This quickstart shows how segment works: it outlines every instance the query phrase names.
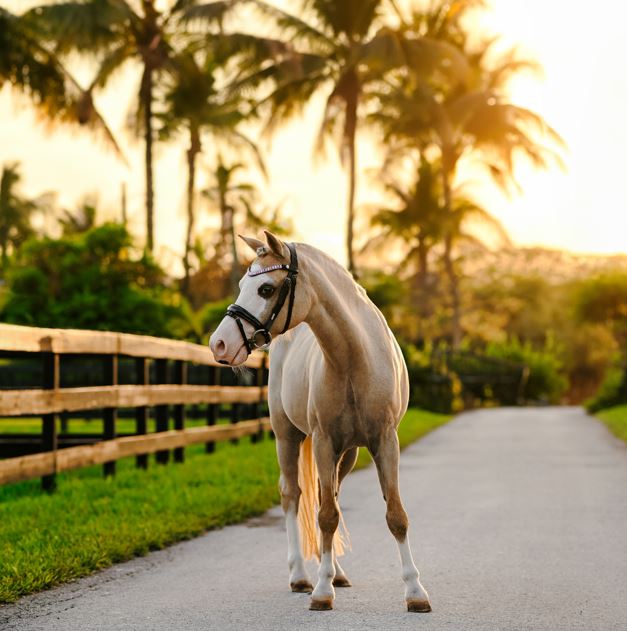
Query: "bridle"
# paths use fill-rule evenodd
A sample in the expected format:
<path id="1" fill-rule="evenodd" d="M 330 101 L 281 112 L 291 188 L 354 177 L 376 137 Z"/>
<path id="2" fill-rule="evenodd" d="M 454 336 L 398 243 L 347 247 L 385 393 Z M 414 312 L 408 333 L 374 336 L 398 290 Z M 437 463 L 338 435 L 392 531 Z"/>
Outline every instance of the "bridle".
<path id="1" fill-rule="evenodd" d="M 249 268 L 246 274 L 251 277 L 278 270 L 286 270 L 288 273 L 280 288 L 277 300 L 269 316 L 264 323 L 239 304 L 230 304 L 225 314 L 235 319 L 246 348 L 249 354 L 255 349 L 267 348 L 272 340 L 271 328 L 289 296 L 287 316 L 284 328 L 281 333 L 285 332 L 289 327 L 292 315 L 295 295 L 296 279 L 298 272 L 298 262 L 294 244 L 286 243 L 290 253 L 290 265 L 282 264 L 273 265 L 253 271 Z M 252 325 L 255 329 L 250 338 L 247 337 L 241 319 Z"/>

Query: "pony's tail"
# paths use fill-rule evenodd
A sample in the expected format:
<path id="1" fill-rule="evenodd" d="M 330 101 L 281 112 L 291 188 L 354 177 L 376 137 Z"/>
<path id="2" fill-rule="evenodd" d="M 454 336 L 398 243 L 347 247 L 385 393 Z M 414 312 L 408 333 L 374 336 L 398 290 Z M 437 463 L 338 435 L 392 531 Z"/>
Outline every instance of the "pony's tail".
<path id="1" fill-rule="evenodd" d="M 306 436 L 305 440 L 301 443 L 298 470 L 298 481 L 301 492 L 298 514 L 298 518 L 303 556 L 306 560 L 315 557 L 320 559 L 319 531 L 317 521 L 317 514 L 319 506 L 318 487 L 318 474 L 313 452 L 312 436 Z M 340 510 L 340 522 L 333 541 L 335 554 L 339 556 L 343 555 L 347 547 L 350 548 L 349 535 Z"/>

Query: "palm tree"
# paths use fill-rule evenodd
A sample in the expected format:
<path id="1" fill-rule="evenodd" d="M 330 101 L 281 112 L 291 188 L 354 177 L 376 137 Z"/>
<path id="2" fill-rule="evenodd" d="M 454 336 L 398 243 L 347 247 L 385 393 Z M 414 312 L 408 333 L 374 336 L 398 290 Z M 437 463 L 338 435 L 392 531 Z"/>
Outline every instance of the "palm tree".
<path id="1" fill-rule="evenodd" d="M 28 95 L 39 113 L 46 121 L 55 123 L 60 122 L 87 125 L 100 134 L 120 157 L 121 152 L 109 128 L 97 110 L 93 107 L 89 120 L 85 119 L 83 106 L 85 94 L 75 79 L 62 64 L 57 54 L 41 43 L 41 35 L 32 19 L 26 16 L 16 16 L 0 6 L 0 89 L 6 81 L 14 88 Z"/>
<path id="2" fill-rule="evenodd" d="M 492 229 L 504 243 L 509 243 L 509 237 L 501 224 L 486 210 L 466 194 L 463 187 L 457 187 L 452 191 L 450 212 L 445 211 L 439 164 L 430 162 L 424 156 L 420 155 L 413 182 L 409 186 L 398 180 L 387 181 L 386 188 L 398 202 L 397 208 L 380 210 L 373 218 L 373 223 L 383 231 L 375 238 L 389 246 L 391 239 L 399 240 L 404 254 L 403 266 L 413 262 L 416 270 L 413 280 L 412 292 L 420 317 L 428 317 L 431 313 L 431 300 L 433 289 L 429 282 L 429 254 L 438 246 L 443 246 L 443 259 L 447 276 L 455 282 L 455 288 L 459 296 L 459 277 L 452 255 L 452 247 L 463 241 L 480 242 L 480 238 L 475 236 L 469 225 L 479 223 Z M 460 304 L 453 301 L 453 324 L 461 319 Z M 457 345 L 461 339 L 461 335 L 453 326 L 452 336 Z M 386 164 L 383 176 L 391 170 Z"/>
<path id="3" fill-rule="evenodd" d="M 4 165 L 0 177 L 0 268 L 3 274 L 6 270 L 9 254 L 15 251 L 27 240 L 35 235 L 36 231 L 31 222 L 34 214 L 48 210 L 50 195 L 43 195 L 34 199 L 29 199 L 21 195 L 18 190 L 21 177 L 18 163 Z"/>
<path id="4" fill-rule="evenodd" d="M 388 248 L 392 242 L 398 241 L 404 254 L 403 265 L 413 264 L 415 270 L 412 286 L 412 292 L 417 312 L 424 317 L 430 314 L 429 268 L 429 256 L 431 251 L 441 240 L 443 234 L 440 190 L 437 173 L 434 166 L 421 156 L 415 170 L 414 181 L 408 186 L 397 177 L 391 177 L 387 169 L 382 173 L 385 183 L 385 189 L 395 202 L 395 207 L 380 210 L 372 217 L 372 224 L 380 229 L 380 233 L 369 243 L 370 247 L 383 243 Z"/>
<path id="5" fill-rule="evenodd" d="M 210 53 L 206 53 L 202 66 L 191 50 L 179 54 L 177 60 L 178 72 L 165 96 L 166 109 L 160 117 L 162 124 L 159 137 L 167 139 L 178 133 L 182 127 L 190 140 L 186 154 L 188 174 L 186 203 L 187 213 L 187 224 L 183 262 L 184 267 L 183 292 L 187 291 L 191 267 L 190 258 L 194 236 L 195 214 L 195 187 L 197 159 L 203 148 L 203 136 L 210 136 L 214 147 L 234 149 L 239 153 L 246 152 L 252 155 L 261 171 L 265 176 L 265 166 L 257 145 L 238 129 L 238 124 L 249 118 L 250 113 L 244 106 L 241 99 L 233 96 L 227 97 L 217 84 L 216 75 L 221 66 Z"/>
<path id="6" fill-rule="evenodd" d="M 537 113 L 510 103 L 507 90 L 511 77 L 523 71 L 537 68 L 534 63 L 521 59 L 513 52 L 491 59 L 493 40 L 471 48 L 467 33 L 457 19 L 464 12 L 450 14 L 445 3 L 439 3 L 431 12 L 414 14 L 410 28 L 449 40 L 459 46 L 467 60 L 471 71 L 464 83 L 428 83 L 410 74 L 397 75 L 379 95 L 381 108 L 372 118 L 383 126 L 385 142 L 394 143 L 397 151 L 416 148 L 422 151 L 435 147 L 440 155 L 444 214 L 449 216 L 449 226 L 454 227 L 456 223 L 452 192 L 458 165 L 463 157 L 471 156 L 485 167 L 492 180 L 507 191 L 515 186 L 514 161 L 516 156 L 527 158 L 538 168 L 547 168 L 552 161 L 561 163 L 556 149 L 563 146 L 562 138 Z M 454 234 L 451 230 L 445 237 L 445 265 L 449 276 L 453 314 L 453 339 L 456 346 L 461 340 L 459 285 L 452 259 Z M 445 21 L 433 18 L 443 13 L 448 16 Z"/>
<path id="7" fill-rule="evenodd" d="M 230 280 L 233 295 L 237 295 L 239 280 L 241 276 L 241 266 L 237 250 L 236 223 L 243 227 L 250 227 L 256 229 L 261 227 L 268 228 L 276 234 L 286 234 L 291 230 L 280 218 L 280 205 L 273 209 L 259 208 L 257 188 L 251 183 L 240 181 L 237 176 L 241 171 L 246 169 L 246 164 L 239 162 L 227 163 L 219 154 L 211 179 L 210 187 L 201 192 L 203 196 L 219 209 L 221 224 L 215 255 L 219 262 L 231 258 Z"/>
<path id="8" fill-rule="evenodd" d="M 285 12 L 260 0 L 251 2 L 273 20 L 287 40 L 232 33 L 228 35 L 226 46 L 240 55 L 241 76 L 234 84 L 233 89 L 264 88 L 269 82 L 271 89 L 261 99 L 261 104 L 270 106 L 269 128 L 302 110 L 305 104 L 319 91 L 326 91 L 326 104 L 320 127 L 318 149 L 322 149 L 327 138 L 332 137 L 338 141 L 341 158 L 347 166 L 349 182 L 346 237 L 347 263 L 350 272 L 356 273 L 354 257 L 354 208 L 356 184 L 356 137 L 359 121 L 369 100 L 371 88 L 389 71 L 411 65 L 416 74 L 426 77 L 435 74 L 460 76 L 465 70 L 463 59 L 450 45 L 386 26 L 385 9 L 393 8 L 394 3 L 388 0 L 299 0 L 297 15 Z"/>
<path id="9" fill-rule="evenodd" d="M 113 74 L 130 60 L 139 61 L 142 70 L 138 93 L 136 116 L 136 131 L 143 136 L 145 147 L 146 239 L 148 250 L 152 251 L 154 244 L 154 195 L 153 172 L 155 93 L 158 87 L 157 81 L 163 73 L 177 74 L 176 48 L 177 36 L 181 34 L 181 21 L 189 17 L 194 10 L 204 8 L 205 12 L 192 17 L 207 26 L 221 19 L 229 3 L 218 1 L 200 5 L 194 0 L 177 0 L 171 10 L 164 13 L 158 11 L 155 0 L 66 0 L 38 7 L 28 13 L 29 19 L 37 24 L 48 41 L 54 42 L 56 53 L 61 54 L 76 52 L 98 58 L 98 68 L 83 100 L 83 104 L 87 117 L 93 108 L 92 93 L 97 89 L 104 88 Z"/>

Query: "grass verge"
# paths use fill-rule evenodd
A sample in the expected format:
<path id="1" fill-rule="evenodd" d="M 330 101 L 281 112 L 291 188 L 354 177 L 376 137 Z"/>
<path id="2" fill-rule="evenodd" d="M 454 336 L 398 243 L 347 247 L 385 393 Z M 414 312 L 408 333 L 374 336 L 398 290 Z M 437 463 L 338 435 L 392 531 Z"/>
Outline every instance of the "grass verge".
<path id="1" fill-rule="evenodd" d="M 626 442 L 627 442 L 627 405 L 620 405 L 618 406 L 602 410 L 596 413 L 596 415 L 610 430 L 614 435 Z"/>
<path id="2" fill-rule="evenodd" d="M 261 513 L 278 502 L 278 469 L 273 442 L 268 439 L 254 445 L 243 439 L 240 445 L 218 444 L 215 454 L 205 455 L 202 446 L 188 448 L 184 464 L 161 466 L 153 465 L 146 471 L 136 470 L 131 459 L 119 461 L 115 478 L 102 479 L 100 466 L 61 474 L 58 478 L 58 490 L 52 494 L 41 493 L 38 480 L 0 487 L 0 603 L 13 602 L 21 596 L 72 580 L 108 566 L 197 535 L 209 529 L 221 527 Z M 403 447 L 446 422 L 450 417 L 414 409 L 408 411 L 399 429 L 399 441 Z M 367 466 L 370 456 L 361 452 L 357 467 Z"/>

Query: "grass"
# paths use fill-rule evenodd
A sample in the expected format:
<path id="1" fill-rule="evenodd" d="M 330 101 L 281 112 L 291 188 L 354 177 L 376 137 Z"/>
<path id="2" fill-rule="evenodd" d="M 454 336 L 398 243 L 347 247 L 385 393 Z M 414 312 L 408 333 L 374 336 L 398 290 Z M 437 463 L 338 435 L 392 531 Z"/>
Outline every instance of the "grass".
<path id="1" fill-rule="evenodd" d="M 610 408 L 597 412 L 596 415 L 610 430 L 614 435 L 626 442 L 627 442 L 627 405 L 620 405 L 615 407 Z"/>
<path id="2" fill-rule="evenodd" d="M 12 602 L 24 595 L 75 579 L 110 565 L 197 535 L 209 529 L 221 527 L 261 513 L 279 501 L 277 468 L 274 441 L 266 440 L 254 445 L 243 439 L 240 445 L 218 444 L 215 454 L 205 455 L 202 445 L 186 449 L 186 463 L 166 466 L 153 465 L 146 471 L 135 469 L 132 459 L 120 460 L 115 478 L 103 478 L 99 466 L 58 475 L 58 491 L 51 494 L 40 492 L 38 480 L 0 487 L 0 603 Z M 400 442 L 403 447 L 446 422 L 450 417 L 413 409 L 408 412 L 399 429 Z M 366 466 L 370 457 L 360 452 L 358 466 Z"/>

